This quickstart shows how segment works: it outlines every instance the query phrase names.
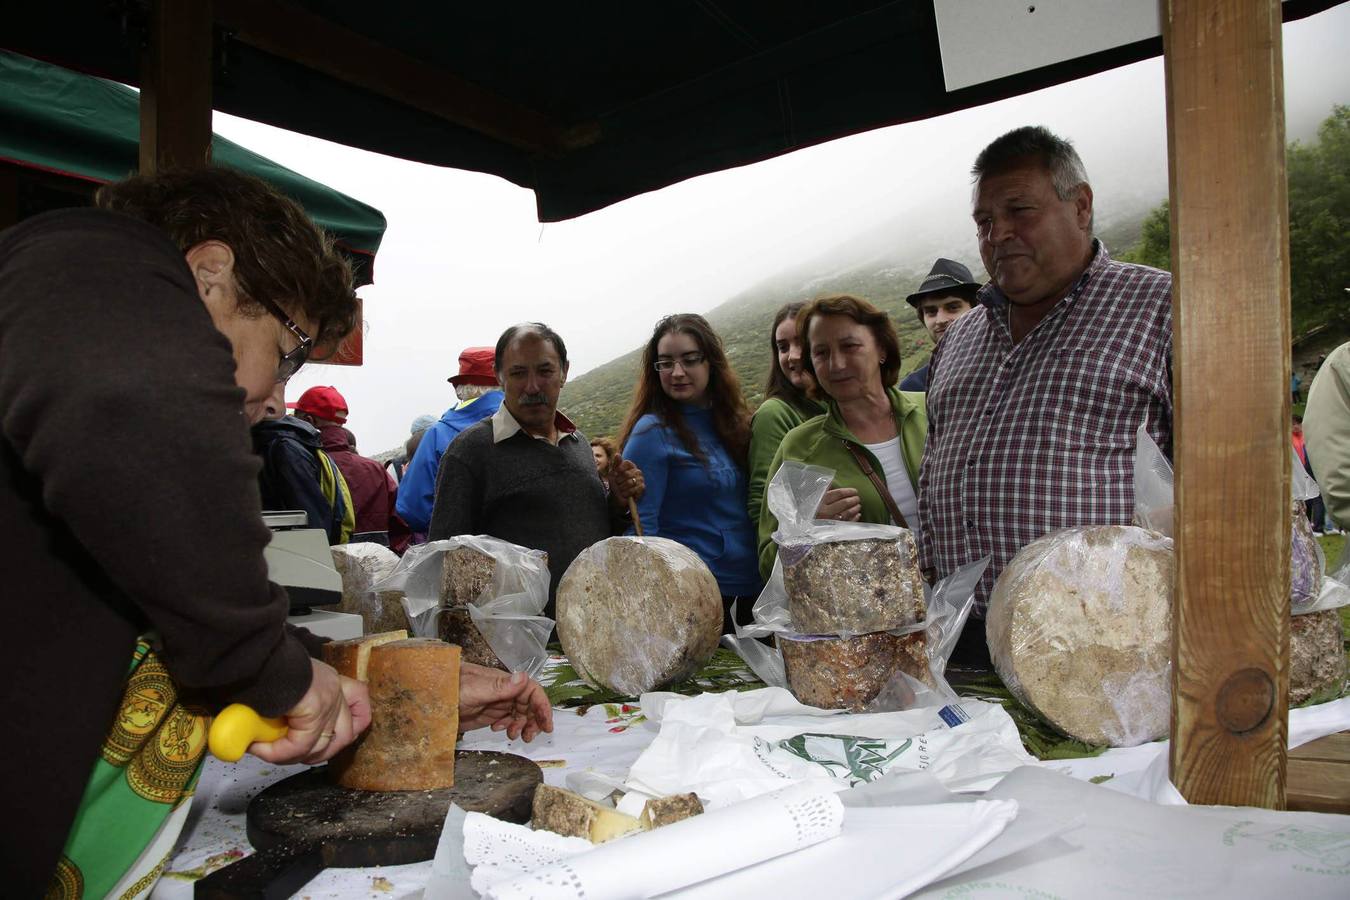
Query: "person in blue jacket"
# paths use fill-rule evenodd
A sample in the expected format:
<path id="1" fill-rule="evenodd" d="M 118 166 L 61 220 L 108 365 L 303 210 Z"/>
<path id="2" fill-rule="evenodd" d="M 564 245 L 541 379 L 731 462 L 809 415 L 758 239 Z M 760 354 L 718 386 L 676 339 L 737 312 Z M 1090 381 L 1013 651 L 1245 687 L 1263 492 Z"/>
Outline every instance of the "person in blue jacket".
<path id="1" fill-rule="evenodd" d="M 463 431 L 480 420 L 491 417 L 501 405 L 503 396 L 494 369 L 495 351 L 493 347 L 471 347 L 464 350 L 459 357 L 459 372 L 447 379 L 454 387 L 460 402 L 448 410 L 424 434 L 399 483 L 395 510 L 415 533 L 427 533 L 432 516 L 438 471 L 442 455 L 451 442 Z"/>
<path id="2" fill-rule="evenodd" d="M 644 474 L 647 490 L 637 505 L 643 534 L 673 539 L 699 554 L 717 580 L 724 602 L 724 633 L 733 630 L 729 609 L 736 600 L 737 619 L 745 625 L 762 585 L 758 573 L 755 530 L 747 514 L 747 461 L 751 419 L 736 376 L 728 362 L 720 339 L 701 315 L 678 314 L 660 320 L 645 348 L 633 402 L 621 433 L 622 457 L 634 463 Z"/>

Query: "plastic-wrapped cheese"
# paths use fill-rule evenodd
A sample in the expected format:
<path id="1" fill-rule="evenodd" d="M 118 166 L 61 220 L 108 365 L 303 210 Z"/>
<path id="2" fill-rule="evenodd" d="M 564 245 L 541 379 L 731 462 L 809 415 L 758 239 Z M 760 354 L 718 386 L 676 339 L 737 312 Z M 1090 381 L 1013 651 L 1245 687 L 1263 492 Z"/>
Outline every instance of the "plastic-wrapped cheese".
<path id="1" fill-rule="evenodd" d="M 376 594 L 371 587 L 392 573 L 400 558 L 388 548 L 379 544 L 364 542 L 330 547 L 334 564 L 343 581 L 343 598 L 338 611 L 362 615 L 363 631 L 368 634 L 408 628 L 408 622 L 401 603 L 384 592 Z"/>
<path id="2" fill-rule="evenodd" d="M 688 678 L 708 663 L 718 644 L 722 622 L 722 602 L 716 579 L 695 553 L 677 542 L 657 537 L 612 537 L 586 548 L 569 566 L 557 588 L 557 629 L 562 648 L 578 674 L 591 685 L 633 696 Z"/>
<path id="3" fill-rule="evenodd" d="M 431 790 L 453 786 L 458 723 L 460 648 L 432 638 L 414 638 L 378 644 L 369 650 L 367 676 L 372 714 L 371 724 L 362 736 L 329 763 L 338 784 L 351 789 L 386 791 Z"/>
<path id="4" fill-rule="evenodd" d="M 899 672 L 903 672 L 931 686 L 933 682 L 928 663 L 926 635 L 922 632 L 899 635 L 881 632 L 844 637 L 816 637 L 794 638 L 778 634 L 778 645 L 782 652 L 788 688 L 801 703 L 821 708 L 863 710 Z"/>
<path id="5" fill-rule="evenodd" d="M 783 565 L 783 581 L 793 628 L 800 634 L 861 634 L 905 627 L 925 618 L 924 586 L 912 533 L 904 530 L 897 539 L 869 539 L 831 542 L 801 546 L 787 544 L 778 549 Z"/>
<path id="6" fill-rule="evenodd" d="M 1171 613 L 1175 558 L 1168 538 L 1134 526 L 1089 526 L 1056 531 L 1027 545 L 1012 559 L 995 584 L 986 618 L 987 639 L 994 666 L 1007 687 L 1021 701 L 1062 733 L 1094 745 L 1131 746 L 1165 736 L 1169 729 Z"/>
<path id="7" fill-rule="evenodd" d="M 489 554 L 469 546 L 458 546 L 444 553 L 442 570 L 441 605 L 447 607 L 475 604 L 491 584 L 498 562 Z"/>
<path id="8" fill-rule="evenodd" d="M 501 670 L 509 669 L 498 657 L 474 623 L 467 606 L 457 606 L 439 610 L 438 634 L 443 641 L 461 646 L 463 661 Z"/>
<path id="9" fill-rule="evenodd" d="M 1312 700 L 1327 700 L 1336 698 L 1341 694 L 1347 674 L 1343 629 L 1338 609 L 1291 616 L 1289 706 L 1293 707 Z"/>
<path id="10" fill-rule="evenodd" d="M 1325 558 L 1313 532 L 1302 501 L 1295 500 L 1293 504 L 1291 519 L 1292 526 L 1291 555 L 1291 606 L 1296 611 L 1313 604 L 1319 596 L 1325 571 Z"/>

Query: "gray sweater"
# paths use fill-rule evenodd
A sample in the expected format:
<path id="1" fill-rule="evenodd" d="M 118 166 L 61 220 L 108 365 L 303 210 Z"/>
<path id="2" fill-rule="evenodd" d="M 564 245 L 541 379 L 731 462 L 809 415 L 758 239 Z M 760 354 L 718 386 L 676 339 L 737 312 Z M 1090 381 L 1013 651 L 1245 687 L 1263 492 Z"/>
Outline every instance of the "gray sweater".
<path id="1" fill-rule="evenodd" d="M 428 538 L 438 540 L 464 534 L 484 534 L 548 553 L 551 578 L 547 615 L 553 618 L 557 583 L 581 550 L 619 531 L 623 524 L 610 510 L 588 440 L 579 432 L 555 446 L 522 431 L 494 445 L 492 419 L 486 419 L 463 431 L 445 450 L 440 466 Z"/>

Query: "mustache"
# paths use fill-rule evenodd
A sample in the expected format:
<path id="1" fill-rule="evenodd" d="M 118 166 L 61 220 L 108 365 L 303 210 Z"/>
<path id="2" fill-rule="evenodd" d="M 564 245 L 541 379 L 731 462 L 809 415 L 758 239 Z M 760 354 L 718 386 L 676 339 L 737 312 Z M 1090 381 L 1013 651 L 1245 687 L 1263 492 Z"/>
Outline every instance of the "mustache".
<path id="1" fill-rule="evenodd" d="M 518 402 L 522 405 L 548 405 L 548 398 L 542 393 L 537 393 L 533 394 L 525 394 L 521 395 Z"/>

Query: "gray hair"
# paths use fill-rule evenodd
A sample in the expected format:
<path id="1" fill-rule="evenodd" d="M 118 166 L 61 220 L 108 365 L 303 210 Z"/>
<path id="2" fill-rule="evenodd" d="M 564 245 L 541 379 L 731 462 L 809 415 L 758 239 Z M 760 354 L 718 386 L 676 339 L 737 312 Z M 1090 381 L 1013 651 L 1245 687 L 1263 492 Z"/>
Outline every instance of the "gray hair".
<path id="1" fill-rule="evenodd" d="M 972 177 L 977 184 L 987 174 L 995 173 L 1029 157 L 1037 159 L 1049 172 L 1053 186 L 1059 199 L 1067 201 L 1072 198 L 1079 186 L 1089 184 L 1087 173 L 1081 159 L 1069 141 L 1057 136 L 1042 126 L 1024 126 L 1009 132 L 994 140 L 980 152 L 971 171 Z"/>
<path id="2" fill-rule="evenodd" d="M 467 401 L 480 397 L 489 392 L 500 389 L 495 385 L 467 384 L 461 384 L 454 387 L 456 395 L 460 401 Z"/>
<path id="3" fill-rule="evenodd" d="M 566 347 L 561 337 L 547 325 L 539 322 L 526 322 L 511 326 L 505 330 L 499 338 L 495 348 L 494 363 L 494 371 L 500 376 L 502 369 L 502 363 L 506 348 L 518 335 L 525 333 L 533 333 L 552 344 L 559 357 L 560 366 L 565 370 L 568 366 L 568 361 Z"/>

